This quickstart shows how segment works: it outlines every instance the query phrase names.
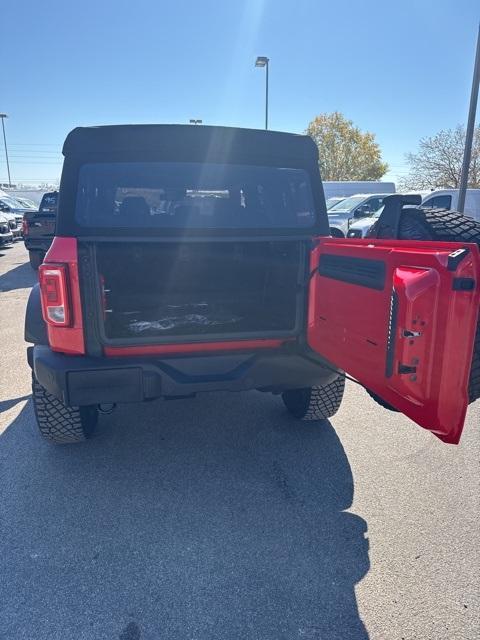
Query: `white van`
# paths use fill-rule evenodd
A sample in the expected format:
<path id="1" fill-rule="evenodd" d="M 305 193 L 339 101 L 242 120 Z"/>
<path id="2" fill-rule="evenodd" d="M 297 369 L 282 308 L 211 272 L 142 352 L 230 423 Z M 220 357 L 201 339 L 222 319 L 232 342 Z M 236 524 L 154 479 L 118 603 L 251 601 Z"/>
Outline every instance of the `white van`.
<path id="1" fill-rule="evenodd" d="M 391 182 L 373 181 L 324 181 L 323 184 L 325 199 L 328 199 L 332 197 L 343 197 L 345 198 L 357 194 L 373 194 L 380 193 L 391 194 L 396 192 L 396 188 L 395 183 Z"/>
<path id="2" fill-rule="evenodd" d="M 459 189 L 439 189 L 431 192 L 423 198 L 421 207 L 441 208 L 457 210 L 459 193 Z M 465 215 L 472 217 L 476 220 L 480 222 L 480 189 L 467 189 L 464 210 Z"/>

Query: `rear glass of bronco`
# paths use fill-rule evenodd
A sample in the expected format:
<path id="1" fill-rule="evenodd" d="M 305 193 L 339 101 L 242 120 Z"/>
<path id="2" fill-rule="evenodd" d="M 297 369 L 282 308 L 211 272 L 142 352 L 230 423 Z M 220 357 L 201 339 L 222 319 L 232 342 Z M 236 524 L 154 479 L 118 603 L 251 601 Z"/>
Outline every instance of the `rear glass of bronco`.
<path id="1" fill-rule="evenodd" d="M 77 224 L 84 227 L 127 229 L 140 228 L 160 229 L 164 228 L 179 229 L 259 229 L 280 228 L 307 229 L 315 226 L 315 211 L 309 175 L 302 169 L 231 164 L 179 162 L 104 162 L 83 164 L 79 170 L 75 215 Z"/>

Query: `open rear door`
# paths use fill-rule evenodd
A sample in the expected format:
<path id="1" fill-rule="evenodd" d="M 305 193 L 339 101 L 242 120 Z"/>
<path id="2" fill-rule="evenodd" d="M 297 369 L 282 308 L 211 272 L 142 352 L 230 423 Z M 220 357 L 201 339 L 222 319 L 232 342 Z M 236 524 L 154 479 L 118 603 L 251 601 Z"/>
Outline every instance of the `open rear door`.
<path id="1" fill-rule="evenodd" d="M 352 240 L 320 238 L 312 253 L 308 319 L 308 341 L 311 348 L 356 379 L 391 405 L 447 443 L 459 443 L 468 402 L 468 384 L 479 305 L 479 253 L 476 245 L 451 243 L 387 240 Z"/>

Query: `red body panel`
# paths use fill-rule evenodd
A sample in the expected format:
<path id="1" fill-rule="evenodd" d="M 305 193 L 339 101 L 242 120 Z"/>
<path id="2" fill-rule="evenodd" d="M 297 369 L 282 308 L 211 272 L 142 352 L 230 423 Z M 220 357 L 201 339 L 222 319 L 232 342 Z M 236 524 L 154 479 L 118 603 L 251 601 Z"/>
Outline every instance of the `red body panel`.
<path id="1" fill-rule="evenodd" d="M 286 340 L 276 339 L 258 339 L 256 340 L 246 340 L 215 342 L 159 345 L 136 346 L 122 347 L 104 347 L 104 353 L 108 356 L 132 356 L 155 355 L 167 355 L 197 353 L 206 353 L 239 350 L 252 350 L 270 348 L 277 348 L 286 342 Z"/>
<path id="2" fill-rule="evenodd" d="M 47 324 L 49 344 L 52 350 L 68 354 L 84 354 L 85 350 L 79 280 L 78 267 L 77 241 L 75 238 L 55 237 L 46 255 L 44 263 L 66 264 L 68 271 L 68 281 L 71 318 L 69 327 L 58 327 Z"/>
<path id="3" fill-rule="evenodd" d="M 322 255 L 343 257 L 347 260 L 361 259 L 384 268 L 384 284 L 382 289 L 341 280 L 348 276 L 348 268 L 339 274 L 322 275 L 317 271 L 311 280 L 308 320 L 308 342 L 313 349 L 353 376 L 368 388 L 423 427 L 430 430 L 445 442 L 458 443 L 463 426 L 468 400 L 468 383 L 478 314 L 480 261 L 477 246 L 453 243 L 331 239 L 321 238 L 312 253 L 312 271 L 318 268 Z M 449 254 L 461 247 L 468 247 L 469 252 L 453 271 L 447 268 Z M 476 287 L 470 291 L 453 291 L 453 281 L 457 278 L 475 279 Z M 351 276 L 355 279 L 359 272 L 352 268 Z M 392 293 L 396 299 L 392 318 Z"/>

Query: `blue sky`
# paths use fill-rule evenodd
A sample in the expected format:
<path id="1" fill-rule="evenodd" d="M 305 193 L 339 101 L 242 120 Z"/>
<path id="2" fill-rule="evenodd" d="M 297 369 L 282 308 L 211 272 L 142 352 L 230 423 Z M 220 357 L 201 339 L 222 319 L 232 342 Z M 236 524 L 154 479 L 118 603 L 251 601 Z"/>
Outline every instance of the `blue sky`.
<path id="1" fill-rule="evenodd" d="M 478 0 L 329 1 L 319 0 L 128 0 L 85 0 L 76 3 L 65 0 L 6 0 L 2 3 L 0 50 L 2 65 L 1 111 L 10 114 L 6 123 L 13 181 L 58 179 L 61 168 L 61 145 L 68 131 L 78 125 L 121 123 L 187 122 L 189 118 L 202 118 L 204 123 L 262 128 L 264 113 L 264 71 L 253 67 L 257 54 L 270 57 L 270 129 L 301 132 L 317 113 L 339 110 L 363 129 L 373 131 L 391 168 L 387 180 L 406 172 L 404 153 L 415 150 L 419 138 L 466 121 L 480 6 Z M 6 165 L 0 148 L 0 181 L 6 181 Z"/>

